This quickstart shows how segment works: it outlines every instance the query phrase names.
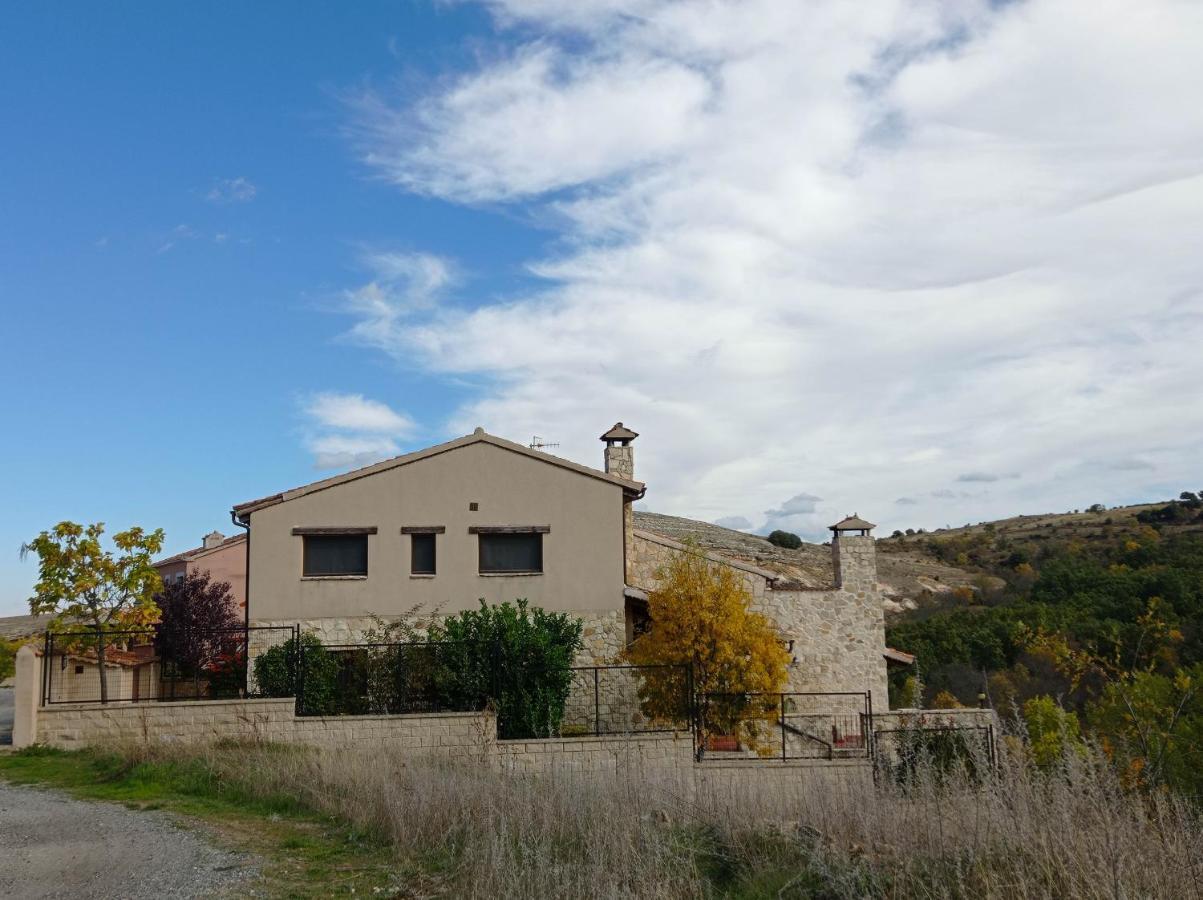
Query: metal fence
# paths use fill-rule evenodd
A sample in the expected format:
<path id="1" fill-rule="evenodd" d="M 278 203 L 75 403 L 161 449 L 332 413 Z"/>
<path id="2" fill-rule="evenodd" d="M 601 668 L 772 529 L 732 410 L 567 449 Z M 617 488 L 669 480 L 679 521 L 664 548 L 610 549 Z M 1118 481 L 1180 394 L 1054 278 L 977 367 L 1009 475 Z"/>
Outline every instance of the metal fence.
<path id="1" fill-rule="evenodd" d="M 995 769 L 997 762 L 997 737 L 993 725 L 952 725 L 938 726 L 925 724 L 920 726 L 892 728 L 874 728 L 873 733 L 874 758 L 876 763 L 875 777 L 883 774 L 904 783 L 918 771 L 946 773 L 958 770 L 973 777 Z"/>
<path id="2" fill-rule="evenodd" d="M 44 640 L 42 699 L 44 705 L 81 702 L 138 702 L 225 699 L 264 695 L 248 675 L 252 661 L 296 637 L 296 627 L 254 627 L 230 629 L 173 631 L 170 635 L 154 628 L 111 631 L 79 630 L 47 633 Z"/>
<path id="3" fill-rule="evenodd" d="M 460 643 L 352 643 L 323 645 L 313 640 L 298 641 L 296 693 L 298 716 L 321 716 L 474 711 L 490 707 L 497 713 L 499 735 L 504 738 L 621 734 L 688 730 L 691 722 L 691 680 L 688 666 L 594 666 L 544 671 L 504 659 L 497 649 Z"/>
<path id="4" fill-rule="evenodd" d="M 559 730 L 561 736 L 592 735 L 596 736 L 625 734 L 688 731 L 692 721 L 692 683 L 690 667 L 681 665 L 616 665 L 572 667 L 570 688 Z"/>
<path id="5" fill-rule="evenodd" d="M 296 694 L 298 715 L 369 715 L 470 711 L 483 708 L 487 699 L 456 664 L 460 649 L 458 645 L 447 643 L 372 643 L 325 645 L 301 641 L 299 645 Z"/>
<path id="6" fill-rule="evenodd" d="M 775 693 L 705 693 L 698 697 L 695 736 L 699 760 L 708 754 L 726 754 L 786 760 L 803 759 L 872 758 L 872 692 L 779 692 Z"/>

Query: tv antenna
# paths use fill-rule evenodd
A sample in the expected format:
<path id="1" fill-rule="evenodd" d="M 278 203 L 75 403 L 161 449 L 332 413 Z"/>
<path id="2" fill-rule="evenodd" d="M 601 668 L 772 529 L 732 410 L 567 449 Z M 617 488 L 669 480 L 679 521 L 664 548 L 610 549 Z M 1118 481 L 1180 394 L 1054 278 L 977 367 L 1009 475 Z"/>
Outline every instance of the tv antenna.
<path id="1" fill-rule="evenodd" d="M 549 448 L 557 448 L 561 445 L 558 443 L 546 442 L 539 435 L 534 435 L 528 447 L 533 450 L 545 450 Z"/>

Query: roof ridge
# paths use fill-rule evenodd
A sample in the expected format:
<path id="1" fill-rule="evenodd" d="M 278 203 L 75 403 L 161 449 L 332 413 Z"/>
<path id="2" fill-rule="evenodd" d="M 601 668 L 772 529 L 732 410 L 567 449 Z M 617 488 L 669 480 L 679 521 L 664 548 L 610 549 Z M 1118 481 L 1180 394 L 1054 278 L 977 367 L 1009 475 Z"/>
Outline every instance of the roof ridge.
<path id="1" fill-rule="evenodd" d="M 235 505 L 233 511 L 235 515 L 244 515 L 265 507 L 274 505 L 385 471 L 478 443 L 484 443 L 614 484 L 634 493 L 640 493 L 646 488 L 642 482 L 627 479 L 561 457 L 535 450 L 478 429 L 471 434 L 384 460 L 258 499 Z"/>

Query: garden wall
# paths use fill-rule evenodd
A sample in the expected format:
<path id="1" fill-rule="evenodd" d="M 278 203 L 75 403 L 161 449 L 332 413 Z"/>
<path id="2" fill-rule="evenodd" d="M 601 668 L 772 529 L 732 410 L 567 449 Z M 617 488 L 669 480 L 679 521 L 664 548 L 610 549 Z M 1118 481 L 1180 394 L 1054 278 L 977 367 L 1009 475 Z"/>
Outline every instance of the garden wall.
<path id="1" fill-rule="evenodd" d="M 650 734 L 622 736 L 585 737 L 521 741 L 498 741 L 496 747 L 502 770 L 516 773 L 545 772 L 556 770 L 580 770 L 617 772 L 621 770 L 654 771 L 687 769 L 693 762 L 693 740 L 689 733 L 677 734 Z"/>
<path id="2" fill-rule="evenodd" d="M 448 713 L 389 716 L 297 717 L 293 699 L 236 700 L 54 705 L 38 709 L 35 742 L 67 749 L 102 743 L 125 742 L 164 742 L 201 743 L 224 739 L 246 739 L 325 746 L 387 746 L 414 751 L 417 755 L 460 756 L 483 751 L 496 733 L 495 721 L 489 713 Z"/>

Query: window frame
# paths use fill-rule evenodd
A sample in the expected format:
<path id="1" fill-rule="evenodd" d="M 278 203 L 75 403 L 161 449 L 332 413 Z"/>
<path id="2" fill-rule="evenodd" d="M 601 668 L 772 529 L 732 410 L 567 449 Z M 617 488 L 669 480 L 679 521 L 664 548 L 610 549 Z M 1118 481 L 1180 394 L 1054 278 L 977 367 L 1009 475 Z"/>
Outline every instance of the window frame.
<path id="1" fill-rule="evenodd" d="M 543 535 L 550 533 L 550 526 L 544 525 L 534 526 L 471 526 L 468 533 L 478 535 L 478 575 L 484 577 L 503 577 L 540 576 L 546 572 Z M 538 568 L 510 569 L 485 568 L 484 556 L 487 538 L 504 536 L 524 536 L 536 538 Z"/>
<path id="2" fill-rule="evenodd" d="M 370 544 L 368 537 L 377 533 L 377 527 L 340 527 L 317 526 L 292 528 L 292 535 L 302 537 L 301 566 L 301 579 L 306 580 L 363 580 L 367 578 L 370 570 Z M 359 537 L 363 539 L 363 571 L 347 572 L 315 572 L 310 570 L 309 557 L 312 539 L 331 538 L 348 538 Z"/>

